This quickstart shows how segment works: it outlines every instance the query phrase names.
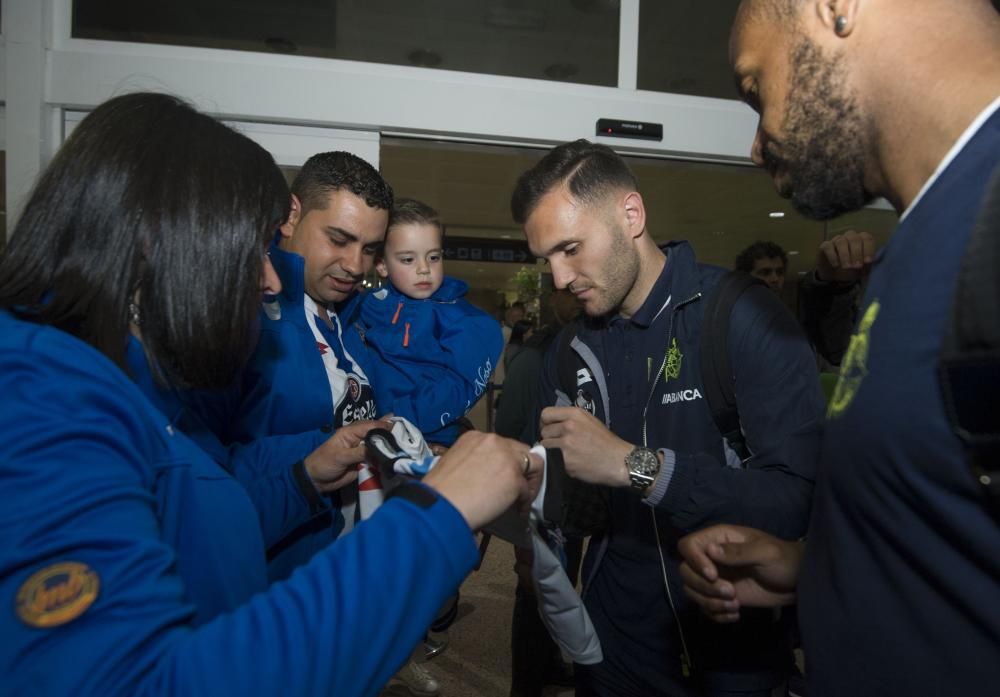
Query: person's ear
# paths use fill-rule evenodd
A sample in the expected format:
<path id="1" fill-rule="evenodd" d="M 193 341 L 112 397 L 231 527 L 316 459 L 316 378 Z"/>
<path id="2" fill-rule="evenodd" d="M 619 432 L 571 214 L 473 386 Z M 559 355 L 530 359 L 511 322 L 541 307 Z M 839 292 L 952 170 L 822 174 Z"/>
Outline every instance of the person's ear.
<path id="1" fill-rule="evenodd" d="M 643 201 L 641 195 L 637 192 L 633 191 L 626 195 L 623 203 L 624 205 L 625 219 L 629 234 L 634 238 L 641 236 L 645 230 L 646 224 L 646 215 Z"/>
<path id="2" fill-rule="evenodd" d="M 821 25 L 826 29 L 842 39 L 850 36 L 854 29 L 858 18 L 860 0 L 816 0 L 815 5 L 816 14 Z"/>
<path id="3" fill-rule="evenodd" d="M 375 268 L 377 272 L 383 279 L 388 278 L 389 273 L 384 257 L 377 259 L 375 264 Z"/>
<path id="4" fill-rule="evenodd" d="M 302 209 L 301 202 L 295 194 L 291 194 L 291 203 L 289 216 L 286 222 L 281 225 L 279 229 L 283 238 L 287 239 L 291 239 L 294 233 L 296 227 L 300 221 L 302 216 Z"/>

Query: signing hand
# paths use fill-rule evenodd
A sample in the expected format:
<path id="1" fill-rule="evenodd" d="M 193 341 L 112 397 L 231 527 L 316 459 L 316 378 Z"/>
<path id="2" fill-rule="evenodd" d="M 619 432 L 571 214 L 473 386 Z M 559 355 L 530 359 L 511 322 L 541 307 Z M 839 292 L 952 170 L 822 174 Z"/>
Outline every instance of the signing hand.
<path id="1" fill-rule="evenodd" d="M 873 262 L 875 251 L 875 240 L 869 232 L 849 230 L 821 243 L 816 264 L 816 276 L 819 281 L 841 283 L 854 283 L 861 279 Z"/>
<path id="2" fill-rule="evenodd" d="M 383 421 L 359 421 L 337 429 L 334 434 L 304 459 L 305 469 L 319 492 L 328 493 L 355 481 L 357 477 L 357 464 L 365 460 L 366 454 L 363 440 L 366 434 L 373 428 L 391 429 L 391 422 Z"/>
<path id="3" fill-rule="evenodd" d="M 472 530 L 477 530 L 495 519 L 515 502 L 529 502 L 537 495 L 541 481 L 542 463 L 539 457 L 528 452 L 528 447 L 520 442 L 495 435 L 470 430 L 457 440 L 423 479 L 423 483 L 436 489 L 458 509 Z M 525 472 L 525 459 L 528 455 L 528 468 Z"/>
<path id="4" fill-rule="evenodd" d="M 681 539 L 677 547 L 684 560 L 681 566 L 681 573 L 687 594 L 697 602 L 704 613 L 717 622 L 726 623 L 738 621 L 740 606 L 775 607 L 794 603 L 796 585 L 805 543 L 785 541 L 755 529 L 732 525 L 716 525 L 693 533 Z"/>
<path id="5" fill-rule="evenodd" d="M 548 407 L 542 411 L 540 420 L 542 445 L 547 448 L 561 448 L 567 472 L 572 477 L 590 483 L 618 487 L 629 486 L 630 481 L 624 459 L 632 451 L 634 446 L 616 436 L 601 422 L 588 412 L 577 407 Z"/>

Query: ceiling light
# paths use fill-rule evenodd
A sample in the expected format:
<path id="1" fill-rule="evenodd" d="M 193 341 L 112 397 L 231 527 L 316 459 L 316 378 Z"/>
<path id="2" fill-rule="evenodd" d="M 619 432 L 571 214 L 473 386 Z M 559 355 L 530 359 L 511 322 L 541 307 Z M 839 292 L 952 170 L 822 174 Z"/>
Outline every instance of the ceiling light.
<path id="1" fill-rule="evenodd" d="M 789 256 L 792 256 L 799 255 L 799 251 L 795 250 L 792 250 L 785 253 Z"/>
<path id="2" fill-rule="evenodd" d="M 781 218 L 785 217 L 785 213 L 781 211 L 773 211 L 769 213 L 769 217 L 772 218 Z"/>
<path id="3" fill-rule="evenodd" d="M 511 235 L 507 234 L 503 234 L 499 237 L 501 237 L 501 239 L 511 239 Z"/>

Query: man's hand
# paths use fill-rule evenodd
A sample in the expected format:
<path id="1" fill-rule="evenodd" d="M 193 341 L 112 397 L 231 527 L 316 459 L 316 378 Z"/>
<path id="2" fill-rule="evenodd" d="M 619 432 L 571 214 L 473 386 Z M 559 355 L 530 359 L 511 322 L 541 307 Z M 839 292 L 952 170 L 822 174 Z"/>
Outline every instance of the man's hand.
<path id="1" fill-rule="evenodd" d="M 366 434 L 375 427 L 391 429 L 391 422 L 383 421 L 359 421 L 337 429 L 334 434 L 304 459 L 304 466 L 317 490 L 322 493 L 329 493 L 357 480 L 357 465 L 365 460 L 366 454 L 363 440 Z"/>
<path id="2" fill-rule="evenodd" d="M 875 252 L 875 240 L 869 232 L 849 230 L 821 243 L 819 248 L 815 271 L 817 279 L 824 282 L 845 283 L 853 283 L 860 280 L 872 264 Z"/>
<path id="3" fill-rule="evenodd" d="M 423 483 L 434 488 L 457 508 L 474 531 L 491 522 L 516 502 L 529 503 L 537 494 L 541 483 L 542 465 L 541 458 L 529 452 L 529 447 L 517 441 L 486 433 L 470 431 L 459 438 L 423 479 Z M 524 464 L 526 455 L 528 459 L 527 472 Z"/>
<path id="4" fill-rule="evenodd" d="M 785 541 L 755 529 L 732 525 L 716 525 L 693 533 L 681 539 L 678 544 L 679 551 L 684 560 L 680 569 L 687 594 L 696 601 L 704 613 L 717 622 L 728 623 L 739 621 L 739 607 L 776 607 L 794 603 L 796 585 L 805 543 Z"/>
<path id="5" fill-rule="evenodd" d="M 577 407 L 548 407 L 542 411 L 540 420 L 542 445 L 547 448 L 561 448 L 567 473 L 574 478 L 590 483 L 618 487 L 629 486 L 630 480 L 624 459 L 635 447 L 615 435 L 601 422 L 588 412 Z"/>

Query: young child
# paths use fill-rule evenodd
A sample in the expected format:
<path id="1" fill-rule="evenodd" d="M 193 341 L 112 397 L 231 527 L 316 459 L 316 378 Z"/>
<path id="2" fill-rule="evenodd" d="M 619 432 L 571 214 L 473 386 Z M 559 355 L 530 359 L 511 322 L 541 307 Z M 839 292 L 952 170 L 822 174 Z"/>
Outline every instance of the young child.
<path id="1" fill-rule="evenodd" d="M 423 433 L 427 442 L 450 446 L 462 431 L 458 422 L 484 393 L 502 350 L 503 338 L 499 322 L 464 299 L 468 287 L 465 282 L 443 275 L 443 229 L 436 210 L 413 199 L 398 199 L 392 209 L 381 255 L 375 266 L 379 274 L 389 282 L 381 289 L 363 295 L 351 314 L 356 332 L 345 332 L 345 341 L 362 343 L 362 350 L 348 349 L 359 359 L 374 388 L 378 412 L 405 417 Z"/>

